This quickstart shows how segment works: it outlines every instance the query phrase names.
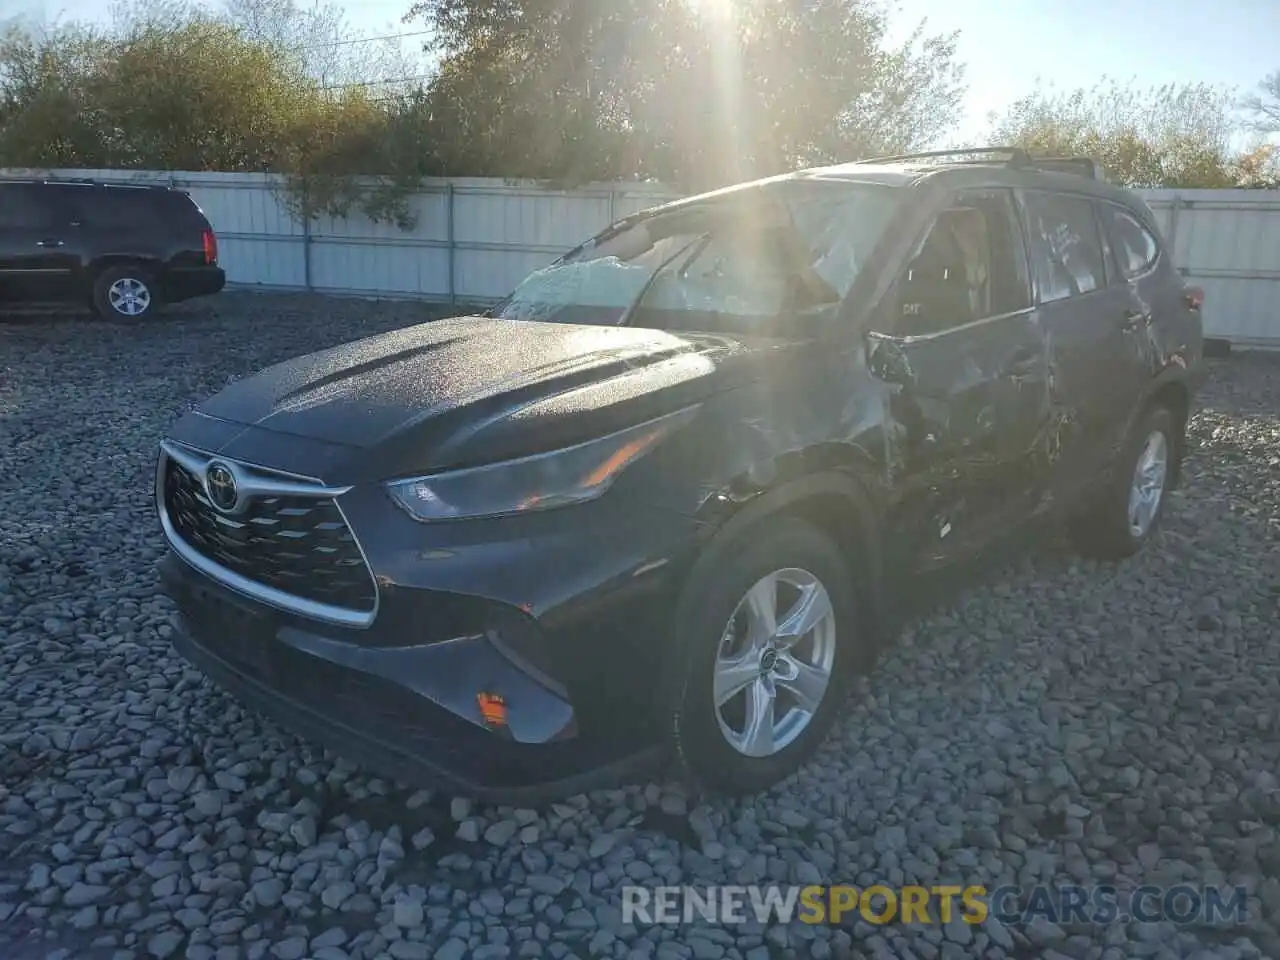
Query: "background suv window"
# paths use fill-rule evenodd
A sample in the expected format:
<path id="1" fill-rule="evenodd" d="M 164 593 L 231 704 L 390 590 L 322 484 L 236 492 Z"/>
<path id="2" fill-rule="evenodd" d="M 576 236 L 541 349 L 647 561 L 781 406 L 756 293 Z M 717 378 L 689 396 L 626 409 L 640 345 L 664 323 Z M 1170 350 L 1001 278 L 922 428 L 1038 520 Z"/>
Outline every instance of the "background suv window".
<path id="1" fill-rule="evenodd" d="M 53 225 L 53 208 L 42 198 L 40 188 L 30 184 L 0 183 L 0 229 L 37 229 Z"/>
<path id="2" fill-rule="evenodd" d="M 1153 234 L 1134 216 L 1120 207 L 1110 203 L 1102 204 L 1102 215 L 1115 241 L 1118 261 L 1126 279 L 1132 279 L 1150 270 L 1154 265 L 1159 253 L 1159 243 Z"/>
<path id="3" fill-rule="evenodd" d="M 149 225 L 158 215 L 155 209 L 156 195 L 143 189 L 87 187 L 73 186 L 66 188 L 65 198 L 79 221 L 87 227 L 114 229 L 119 230 L 142 225 Z"/>
<path id="4" fill-rule="evenodd" d="M 1026 202 L 1033 269 L 1038 282 L 1041 302 L 1050 302 L 1088 293 L 1103 288 L 1106 284 L 1105 260 L 1100 232 L 1091 201 L 1083 198 L 1040 192 L 1027 193 Z"/>

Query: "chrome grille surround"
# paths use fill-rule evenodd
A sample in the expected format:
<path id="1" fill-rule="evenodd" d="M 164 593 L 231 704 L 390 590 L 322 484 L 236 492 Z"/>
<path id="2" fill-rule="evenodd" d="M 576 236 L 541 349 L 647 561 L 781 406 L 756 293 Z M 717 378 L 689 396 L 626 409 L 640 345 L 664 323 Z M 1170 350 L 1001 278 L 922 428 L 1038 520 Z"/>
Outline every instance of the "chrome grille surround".
<path id="1" fill-rule="evenodd" d="M 350 628 L 367 628 L 376 618 L 380 594 L 367 558 L 338 501 L 350 489 L 224 457 L 168 440 L 161 443 L 156 470 L 156 501 L 161 524 L 170 545 L 185 562 L 212 579 L 244 595 L 290 613 Z M 212 463 L 232 474 L 238 495 L 231 511 L 215 507 L 209 495 L 207 472 Z"/>

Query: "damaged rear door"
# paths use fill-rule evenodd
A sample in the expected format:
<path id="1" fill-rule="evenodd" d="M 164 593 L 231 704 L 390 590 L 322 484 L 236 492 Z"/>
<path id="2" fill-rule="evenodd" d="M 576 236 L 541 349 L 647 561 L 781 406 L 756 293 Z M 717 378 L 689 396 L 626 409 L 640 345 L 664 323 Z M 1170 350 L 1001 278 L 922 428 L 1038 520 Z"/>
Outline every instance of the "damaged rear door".
<path id="1" fill-rule="evenodd" d="M 874 376 L 892 386 L 890 409 L 901 439 L 898 457 L 902 561 L 915 570 L 932 568 L 978 552 L 1039 506 L 1045 487 L 1043 448 L 1049 417 L 1049 369 L 1045 337 L 1032 303 L 1025 243 L 1011 190 L 988 189 L 958 193 L 940 210 L 906 264 L 869 339 L 868 364 Z"/>
<path id="2" fill-rule="evenodd" d="M 1068 502 L 1097 479 L 1109 466 L 1148 379 L 1151 306 L 1142 302 L 1116 264 L 1107 232 L 1102 229 L 1094 197 L 1028 189 L 1023 195 L 1037 299 L 1052 358 L 1055 419 L 1052 445 L 1055 496 Z"/>

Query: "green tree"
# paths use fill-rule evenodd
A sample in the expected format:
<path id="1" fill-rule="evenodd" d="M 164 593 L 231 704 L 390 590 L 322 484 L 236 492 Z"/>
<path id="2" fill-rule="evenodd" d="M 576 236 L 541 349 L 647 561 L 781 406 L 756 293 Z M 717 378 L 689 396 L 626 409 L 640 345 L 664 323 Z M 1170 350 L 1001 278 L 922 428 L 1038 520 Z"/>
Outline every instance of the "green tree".
<path id="1" fill-rule="evenodd" d="M 963 89 L 952 36 L 929 37 L 922 26 L 900 45 L 889 43 L 889 14 L 874 0 L 638 0 L 588 0 L 571 4 L 550 0 L 419 0 L 405 20 L 425 23 L 433 35 L 432 50 L 442 58 L 439 74 L 426 93 L 424 105 L 442 133 L 435 162 L 442 170 L 575 181 L 621 177 L 655 178 L 690 187 L 708 186 L 789 169 L 925 144 L 953 125 Z"/>
<path id="2" fill-rule="evenodd" d="M 1232 92 L 1204 84 L 1168 85 L 1145 89 L 1105 80 L 1093 88 L 1063 92 L 1040 88 L 1015 102 L 1005 114 L 994 119 L 991 141 L 1052 155 L 1081 155 L 1096 158 L 1115 182 L 1134 187 L 1226 187 L 1234 185 L 1232 139 L 1238 127 Z"/>
<path id="3" fill-rule="evenodd" d="M 0 166 L 27 167 L 86 166 L 103 158 L 100 146 L 101 117 L 91 92 L 80 82 L 97 71 L 108 54 L 107 40 L 96 31 L 76 24 L 47 28 L 34 28 L 12 21 L 0 33 Z"/>
<path id="4" fill-rule="evenodd" d="M 408 223 L 407 196 L 416 184 L 421 162 L 398 148 L 390 137 L 399 111 L 385 108 L 367 86 L 340 85 L 328 90 L 305 55 L 317 28 L 333 36 L 333 16 L 300 12 L 287 0 L 238 0 L 233 14 L 217 14 L 186 0 L 146 0 L 118 6 L 110 26 L 96 30 L 73 24 L 46 31 L 12 23 L 0 37 L 0 166 L 42 168 L 68 167 L 176 170 L 273 171 L 285 174 L 282 198 L 301 217 L 323 212 L 346 214 L 354 204 L 372 216 Z M 239 23 L 255 9 L 265 14 L 256 26 Z M 359 44 L 330 43 L 336 50 Z"/>

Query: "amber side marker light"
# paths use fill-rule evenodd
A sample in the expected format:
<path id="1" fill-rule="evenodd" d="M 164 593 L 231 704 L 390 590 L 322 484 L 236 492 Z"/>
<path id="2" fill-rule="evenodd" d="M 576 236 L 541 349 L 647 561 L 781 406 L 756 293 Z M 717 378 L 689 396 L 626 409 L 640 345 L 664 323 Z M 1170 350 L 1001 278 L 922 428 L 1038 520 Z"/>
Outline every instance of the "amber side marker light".
<path id="1" fill-rule="evenodd" d="M 507 722 L 507 711 L 504 698 L 498 694 L 482 692 L 477 694 L 477 702 L 482 716 L 486 723 L 496 726 L 505 726 Z"/>

